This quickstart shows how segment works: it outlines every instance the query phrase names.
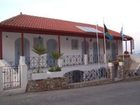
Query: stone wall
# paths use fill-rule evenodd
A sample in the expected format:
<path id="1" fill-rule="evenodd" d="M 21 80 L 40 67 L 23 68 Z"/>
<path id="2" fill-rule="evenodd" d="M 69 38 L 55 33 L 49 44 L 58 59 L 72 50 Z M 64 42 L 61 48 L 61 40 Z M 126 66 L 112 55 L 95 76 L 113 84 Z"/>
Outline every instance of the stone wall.
<path id="1" fill-rule="evenodd" d="M 68 85 L 68 88 L 72 89 L 73 88 L 79 88 L 91 86 L 95 86 L 100 85 L 112 83 L 112 81 L 108 79 L 104 79 L 106 80 L 99 80 L 89 81 L 76 83 L 72 83 Z"/>
<path id="2" fill-rule="evenodd" d="M 32 80 L 28 81 L 27 90 L 27 92 L 39 91 L 43 91 L 54 90 L 63 89 L 67 88 L 68 85 L 65 78 L 61 77 L 62 78 L 58 77 L 60 78 L 50 78 L 42 80 Z"/>
<path id="3" fill-rule="evenodd" d="M 68 84 L 67 79 L 63 77 L 59 78 L 61 77 L 57 78 L 49 78 L 45 80 L 30 80 L 28 83 L 27 88 L 27 92 L 43 91 L 57 90 L 62 89 L 67 89 L 78 88 L 90 86 L 100 85 L 105 84 L 113 82 L 112 81 L 108 79 L 100 80 L 96 80 L 83 82 L 75 83 Z"/>

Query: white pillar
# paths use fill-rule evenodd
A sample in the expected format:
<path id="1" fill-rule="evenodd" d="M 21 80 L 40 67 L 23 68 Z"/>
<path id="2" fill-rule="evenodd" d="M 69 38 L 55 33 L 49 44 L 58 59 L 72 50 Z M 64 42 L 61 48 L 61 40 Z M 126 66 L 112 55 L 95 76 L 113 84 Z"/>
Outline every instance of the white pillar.
<path id="1" fill-rule="evenodd" d="M 2 67 L 0 67 L 0 94 L 3 90 L 3 76 L 2 71 Z"/>
<path id="2" fill-rule="evenodd" d="M 26 91 L 27 81 L 28 83 L 27 72 L 27 65 L 26 64 L 24 65 L 19 65 L 21 72 L 21 88 L 25 91 Z"/>
<path id="3" fill-rule="evenodd" d="M 88 63 L 88 55 L 86 54 L 84 54 L 84 64 L 87 65 Z"/>
<path id="4" fill-rule="evenodd" d="M 109 62 L 108 65 L 109 70 L 110 74 L 109 72 L 110 76 L 110 78 L 113 82 L 114 80 L 114 68 L 113 70 L 114 64 L 111 62 Z"/>
<path id="5" fill-rule="evenodd" d="M 20 56 L 19 63 L 19 65 L 25 65 L 25 56 Z"/>
<path id="6" fill-rule="evenodd" d="M 63 65 L 63 59 L 59 58 L 57 62 L 58 66 L 58 67 L 62 67 Z"/>

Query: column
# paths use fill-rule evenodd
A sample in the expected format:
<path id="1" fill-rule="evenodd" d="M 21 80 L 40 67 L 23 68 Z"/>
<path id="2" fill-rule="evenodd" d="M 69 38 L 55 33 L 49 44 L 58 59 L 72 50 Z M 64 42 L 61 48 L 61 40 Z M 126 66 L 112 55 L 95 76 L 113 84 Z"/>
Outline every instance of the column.
<path id="1" fill-rule="evenodd" d="M 3 76 L 2 71 L 2 67 L 0 67 L 0 95 L 2 93 L 3 89 Z"/>
<path id="2" fill-rule="evenodd" d="M 27 73 L 28 68 L 27 67 L 24 63 L 23 65 L 21 65 L 19 66 L 21 71 L 21 87 L 24 93 L 26 91 L 27 83 L 28 82 Z"/>
<path id="3" fill-rule="evenodd" d="M 24 56 L 24 35 L 25 34 L 21 33 L 21 56 Z"/>
<path id="4" fill-rule="evenodd" d="M 85 55 L 87 51 L 85 50 L 87 50 L 86 47 L 86 38 L 84 36 L 84 53 Z"/>
<path id="5" fill-rule="evenodd" d="M 61 53 L 60 48 L 60 35 L 58 35 L 58 49 L 59 53 Z"/>
<path id="6" fill-rule="evenodd" d="M 63 59 L 59 58 L 57 61 L 57 63 L 58 67 L 62 67 L 63 65 Z M 61 53 L 60 40 L 60 35 L 58 35 L 58 48 L 60 55 Z"/>
<path id="7" fill-rule="evenodd" d="M 125 41 L 125 51 L 127 51 L 127 41 Z"/>
<path id="8" fill-rule="evenodd" d="M 87 50 L 86 46 L 87 48 L 86 42 L 86 38 L 84 36 L 84 64 L 87 65 L 88 63 L 88 59 Z"/>
<path id="9" fill-rule="evenodd" d="M 3 59 L 3 53 L 2 55 L 3 50 L 2 47 L 2 31 L 0 29 L 0 59 Z"/>
<path id="10" fill-rule="evenodd" d="M 21 33 L 21 54 L 19 62 L 20 66 L 21 65 L 25 64 L 25 60 L 24 51 L 24 35 L 25 34 Z"/>

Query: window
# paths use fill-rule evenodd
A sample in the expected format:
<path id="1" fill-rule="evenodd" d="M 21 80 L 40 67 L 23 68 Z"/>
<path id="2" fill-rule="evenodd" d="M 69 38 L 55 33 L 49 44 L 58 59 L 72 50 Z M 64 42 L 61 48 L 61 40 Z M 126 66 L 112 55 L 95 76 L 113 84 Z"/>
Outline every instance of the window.
<path id="1" fill-rule="evenodd" d="M 43 38 L 39 36 L 40 37 L 34 37 L 33 42 L 33 47 L 40 45 L 40 44 L 43 45 Z"/>
<path id="2" fill-rule="evenodd" d="M 73 40 L 72 38 L 71 43 L 72 50 L 77 50 L 79 48 L 78 45 L 78 40 L 74 39 Z"/>

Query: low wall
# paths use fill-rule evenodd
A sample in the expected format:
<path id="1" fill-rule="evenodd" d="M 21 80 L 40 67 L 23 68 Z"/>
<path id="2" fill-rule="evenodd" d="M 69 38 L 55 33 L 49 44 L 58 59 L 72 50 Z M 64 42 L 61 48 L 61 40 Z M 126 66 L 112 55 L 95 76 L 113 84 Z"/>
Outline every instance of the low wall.
<path id="1" fill-rule="evenodd" d="M 39 91 L 43 91 L 54 90 L 63 89 L 67 88 L 68 85 L 65 78 L 61 77 L 57 78 L 50 78 L 42 80 L 32 80 L 28 81 L 27 88 L 27 92 Z"/>
<path id="2" fill-rule="evenodd" d="M 63 77 L 59 77 L 61 78 L 49 78 L 45 80 L 31 80 L 28 82 L 27 89 L 26 91 L 29 92 L 45 91 L 55 90 L 66 89 L 78 88 L 92 86 L 105 84 L 113 82 L 112 81 L 108 79 L 100 80 L 96 80 L 84 82 L 74 83 L 68 84 L 67 79 Z"/>

